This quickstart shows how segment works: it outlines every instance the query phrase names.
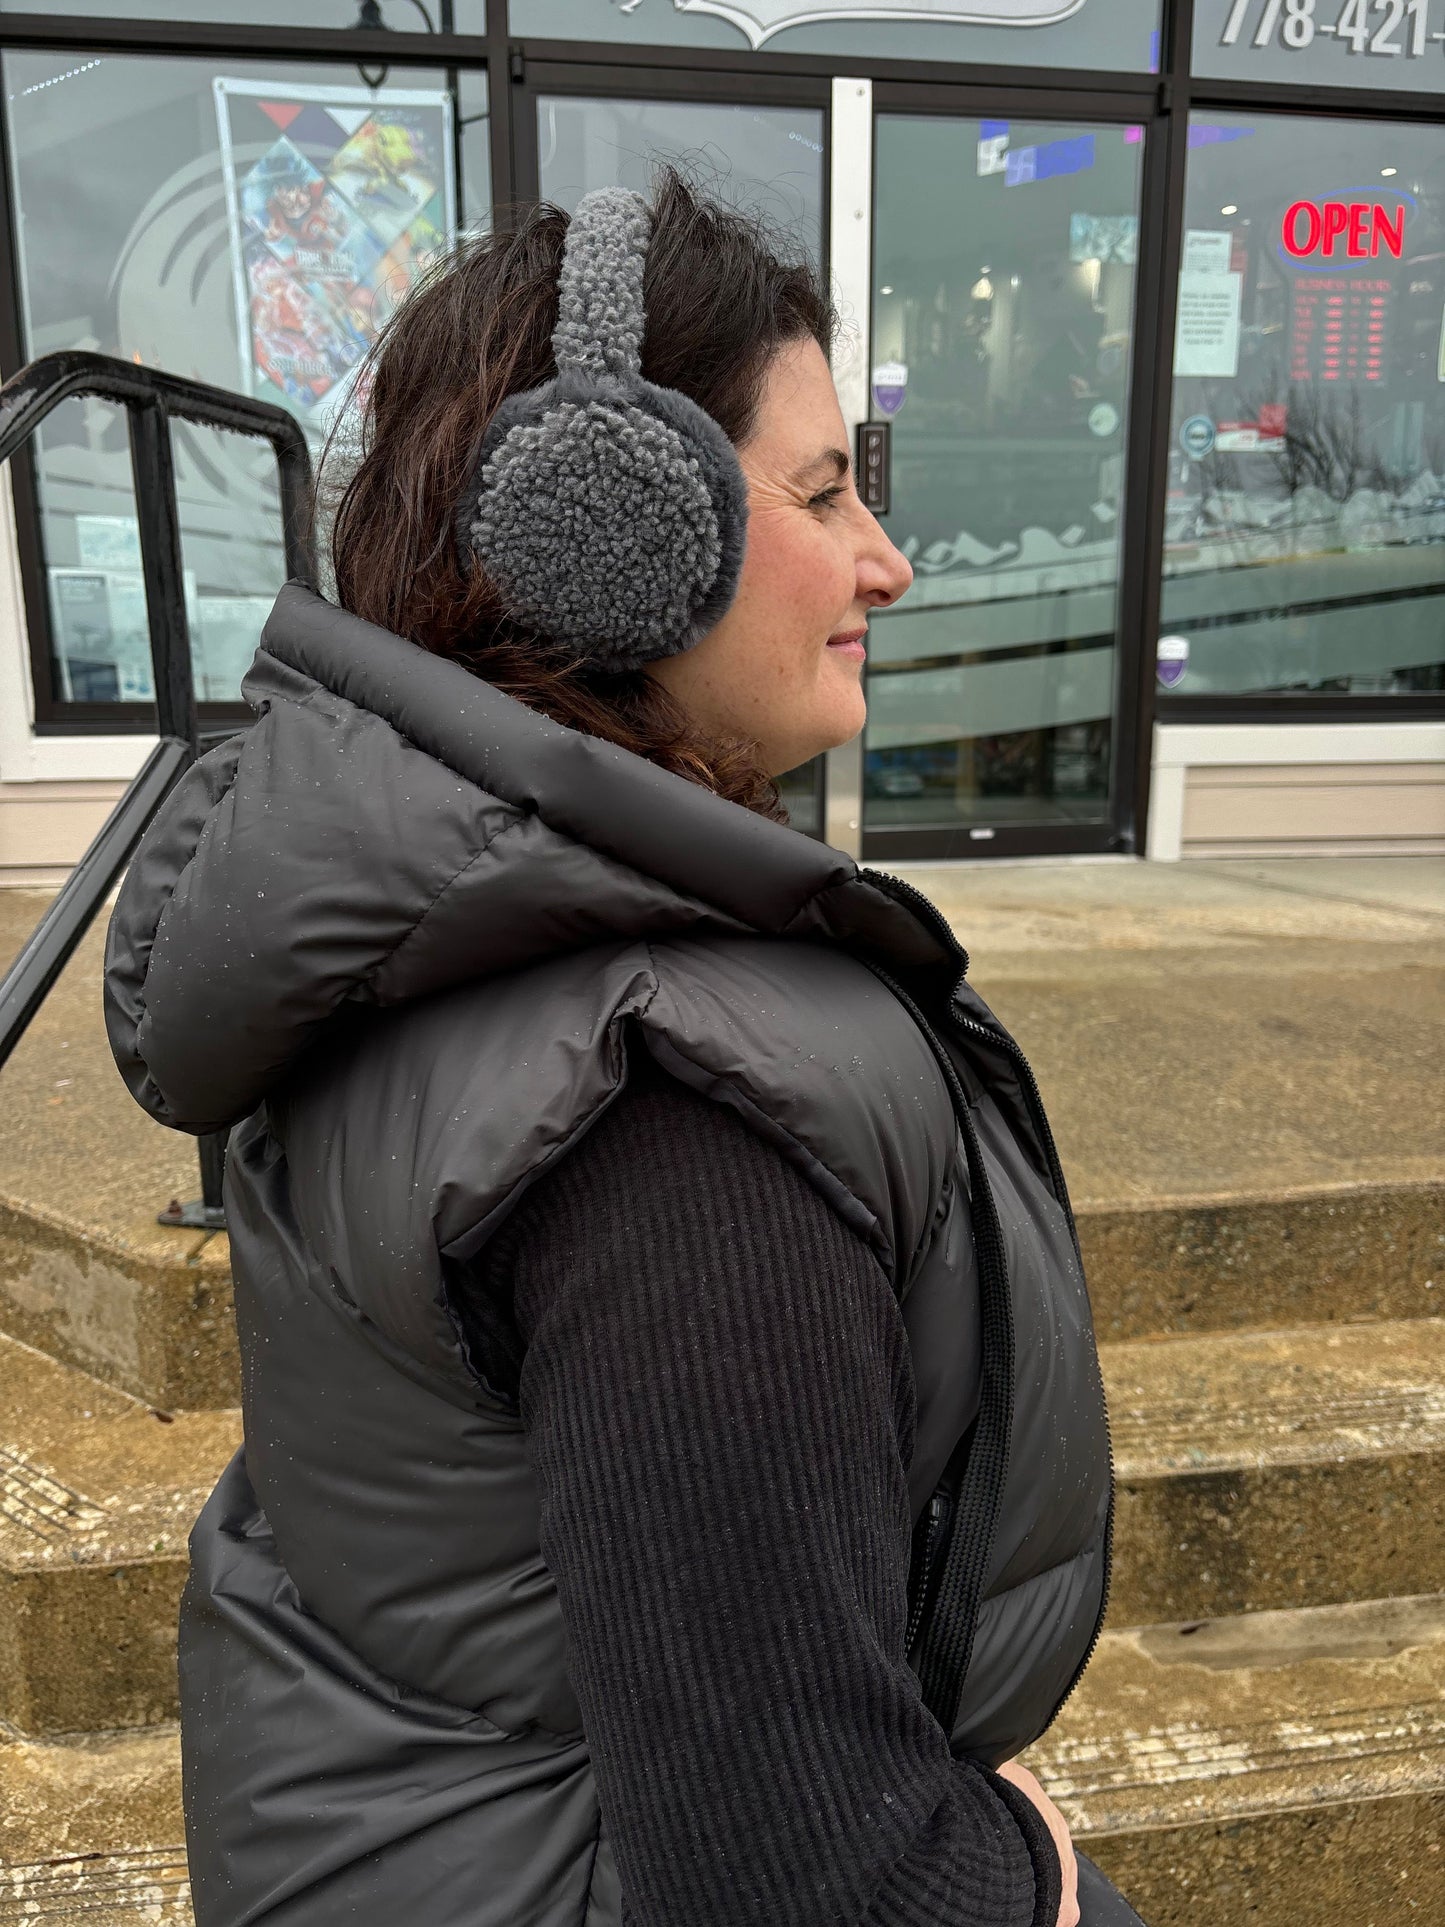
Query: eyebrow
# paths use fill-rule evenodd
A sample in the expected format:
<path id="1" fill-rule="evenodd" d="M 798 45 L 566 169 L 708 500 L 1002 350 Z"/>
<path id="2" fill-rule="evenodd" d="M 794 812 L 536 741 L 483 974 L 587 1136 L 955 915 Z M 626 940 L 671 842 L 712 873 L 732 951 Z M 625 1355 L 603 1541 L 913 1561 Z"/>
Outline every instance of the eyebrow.
<path id="1" fill-rule="evenodd" d="M 812 458 L 795 471 L 792 479 L 796 482 L 801 482 L 826 464 L 830 466 L 837 477 L 845 476 L 851 469 L 851 459 L 846 451 L 836 448 L 828 448 Z"/>

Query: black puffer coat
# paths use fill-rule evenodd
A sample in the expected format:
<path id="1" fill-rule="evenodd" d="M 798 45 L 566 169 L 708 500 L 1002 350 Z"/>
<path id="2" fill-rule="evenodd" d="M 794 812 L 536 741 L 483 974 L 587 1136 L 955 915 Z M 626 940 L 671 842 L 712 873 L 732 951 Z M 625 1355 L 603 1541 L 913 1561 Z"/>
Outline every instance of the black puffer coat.
<path id="1" fill-rule="evenodd" d="M 563 1628 L 518 1418 L 472 1370 L 455 1313 L 455 1267 L 473 1258 L 531 1181 L 595 1122 L 621 1087 L 628 1037 L 777 1145 L 872 1245 L 900 1297 L 917 1380 L 913 1663 L 958 1752 L 998 1764 L 1043 1732 L 1092 1651 L 1105 1604 L 1112 1491 L 1102 1390 L 1072 1218 L 1033 1080 L 1011 1040 L 961 976 L 967 963 L 937 912 L 915 892 L 621 750 L 554 724 L 456 667 L 290 586 L 279 599 L 245 689 L 260 719 L 185 778 L 142 842 L 110 926 L 106 999 L 112 1046 L 135 1097 L 159 1120 L 192 1132 L 235 1124 L 226 1182 L 243 1358 L 246 1442 L 197 1524 L 181 1635 L 187 1798 L 199 1918 L 266 1923 L 326 1919 L 405 1919 L 424 1890 L 430 1927 L 619 1922 L 618 1884 L 578 1710 L 563 1667 Z"/>

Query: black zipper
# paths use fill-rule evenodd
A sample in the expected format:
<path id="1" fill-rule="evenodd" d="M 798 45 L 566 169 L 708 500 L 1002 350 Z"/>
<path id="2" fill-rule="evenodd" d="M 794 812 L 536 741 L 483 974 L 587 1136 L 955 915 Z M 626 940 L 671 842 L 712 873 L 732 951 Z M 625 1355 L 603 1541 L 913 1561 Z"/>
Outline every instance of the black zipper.
<path id="1" fill-rule="evenodd" d="M 890 873 L 860 866 L 859 875 L 881 886 L 885 893 L 907 903 L 959 962 L 961 968 L 949 995 L 949 1014 L 955 1023 L 1006 1054 L 1015 1066 L 1033 1122 L 1043 1148 L 1055 1194 L 1065 1214 L 1082 1275 L 1083 1263 L 1077 1229 L 1059 1156 L 1034 1074 L 1021 1048 L 1010 1035 L 992 1030 L 959 1008 L 957 992 L 969 969 L 969 958 L 942 912 L 922 891 Z M 1114 1458 L 1107 1395 L 1100 1378 L 1100 1394 L 1105 1423 L 1109 1470 L 1109 1495 L 1104 1548 L 1104 1571 L 1101 1606 L 1085 1655 L 1041 1732 L 1050 1727 L 1086 1672 L 1102 1635 L 1111 1594 L 1115 1508 Z"/>
<path id="2" fill-rule="evenodd" d="M 931 1587 L 935 1554 L 940 1534 L 946 1524 L 951 1503 L 946 1493 L 937 1489 L 931 1496 L 919 1523 L 922 1530 L 921 1545 L 916 1545 L 915 1558 L 917 1575 L 916 1588 L 910 1608 L 903 1650 L 905 1657 L 912 1651 L 922 1624 Z"/>

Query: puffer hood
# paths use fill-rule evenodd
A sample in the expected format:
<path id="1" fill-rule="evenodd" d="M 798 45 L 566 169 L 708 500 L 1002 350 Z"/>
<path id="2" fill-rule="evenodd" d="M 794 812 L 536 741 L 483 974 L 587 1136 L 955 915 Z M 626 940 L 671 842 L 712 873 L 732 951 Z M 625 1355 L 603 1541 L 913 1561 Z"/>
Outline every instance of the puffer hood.
<path id="1" fill-rule="evenodd" d="M 553 722 L 465 670 L 289 584 L 281 591 L 242 689 L 258 721 L 202 758 L 175 789 L 140 843 L 111 918 L 106 949 L 105 1016 L 113 1054 L 134 1097 L 160 1123 L 195 1133 L 224 1129 L 250 1114 L 334 1016 L 349 1007 L 397 1005 L 609 939 L 717 932 L 843 943 L 898 968 L 941 966 L 953 982 L 956 952 L 842 853 L 725 800 L 629 751 Z"/>

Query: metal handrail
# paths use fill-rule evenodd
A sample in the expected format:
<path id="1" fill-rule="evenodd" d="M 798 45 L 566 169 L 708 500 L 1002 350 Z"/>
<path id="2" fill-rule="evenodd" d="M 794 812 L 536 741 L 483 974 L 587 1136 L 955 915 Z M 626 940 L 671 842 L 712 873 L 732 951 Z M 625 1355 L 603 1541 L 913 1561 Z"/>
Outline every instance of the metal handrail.
<path id="1" fill-rule="evenodd" d="M 145 829 L 174 785 L 200 752 L 170 424 L 172 417 L 269 441 L 278 465 L 286 574 L 312 587 L 317 577 L 310 531 L 311 461 L 304 434 L 284 409 L 172 374 L 88 351 L 61 351 L 28 364 L 0 388 L 0 464 L 15 457 L 61 401 L 86 395 L 126 406 L 160 740 L 0 983 L 0 1067 L 8 1060 L 31 1020 L 101 908 Z M 161 1222 L 220 1229 L 223 1138 L 201 1138 L 202 1200 L 160 1213 Z"/>

